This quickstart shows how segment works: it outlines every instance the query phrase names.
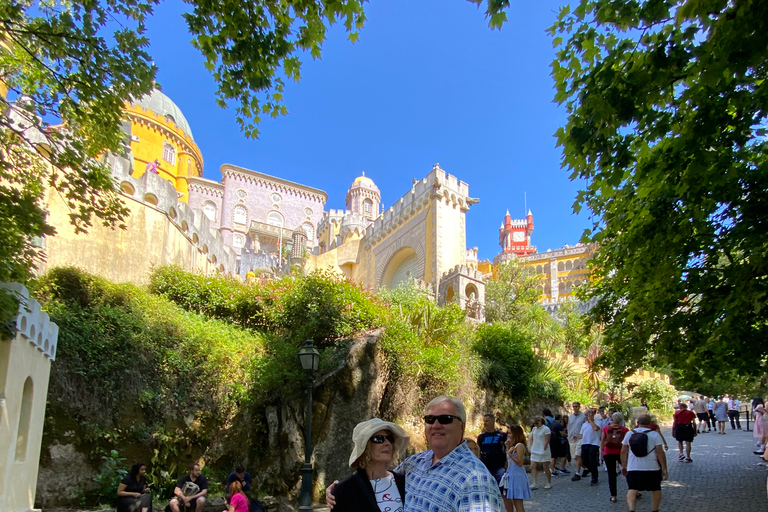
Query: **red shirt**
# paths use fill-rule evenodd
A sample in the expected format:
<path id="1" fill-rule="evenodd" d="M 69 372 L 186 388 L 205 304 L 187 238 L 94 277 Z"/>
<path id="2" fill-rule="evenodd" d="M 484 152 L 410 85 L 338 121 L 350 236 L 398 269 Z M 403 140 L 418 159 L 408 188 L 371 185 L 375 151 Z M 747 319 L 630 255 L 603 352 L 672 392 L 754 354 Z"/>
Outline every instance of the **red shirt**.
<path id="1" fill-rule="evenodd" d="M 607 444 L 603 446 L 603 455 L 620 455 L 621 452 L 621 448 L 617 448 L 609 447 Z M 602 428 L 603 434 L 603 439 L 607 439 L 606 435 L 607 436 L 612 426 L 612 422 Z M 630 430 L 625 427 L 621 427 L 621 430 L 626 434 Z"/>
<path id="2" fill-rule="evenodd" d="M 674 419 L 673 424 L 676 425 L 690 424 L 691 422 L 695 420 L 696 416 L 694 412 L 690 410 L 686 409 L 677 411 L 674 415 Z"/>

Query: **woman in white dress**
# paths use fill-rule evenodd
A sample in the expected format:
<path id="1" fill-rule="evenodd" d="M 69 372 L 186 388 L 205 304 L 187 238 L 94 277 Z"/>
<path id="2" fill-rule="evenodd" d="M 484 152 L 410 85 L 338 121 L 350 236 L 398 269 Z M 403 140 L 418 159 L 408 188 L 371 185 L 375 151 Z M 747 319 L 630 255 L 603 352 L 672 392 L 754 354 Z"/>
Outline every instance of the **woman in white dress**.
<path id="1" fill-rule="evenodd" d="M 551 455 L 549 446 L 551 435 L 550 429 L 545 425 L 545 421 L 543 417 L 536 417 L 533 422 L 533 427 L 529 437 L 529 447 L 531 454 L 531 470 L 532 482 L 531 489 L 538 489 L 538 464 L 541 464 L 547 479 L 544 489 L 551 489 L 551 474 L 550 465 Z"/>

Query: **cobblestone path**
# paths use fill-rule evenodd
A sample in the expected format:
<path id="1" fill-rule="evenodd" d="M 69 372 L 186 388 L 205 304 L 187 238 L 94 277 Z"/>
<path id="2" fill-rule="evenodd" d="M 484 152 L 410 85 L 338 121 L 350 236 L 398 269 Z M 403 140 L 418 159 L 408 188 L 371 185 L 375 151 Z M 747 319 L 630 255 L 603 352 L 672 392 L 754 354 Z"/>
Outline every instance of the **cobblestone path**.
<path id="1" fill-rule="evenodd" d="M 673 512 L 736 512 L 746 511 L 755 512 L 768 511 L 768 501 L 766 497 L 766 482 L 768 471 L 767 467 L 757 465 L 762 459 L 752 453 L 755 448 L 752 432 L 732 430 L 728 424 L 725 436 L 712 432 L 698 435 L 693 442 L 691 456 L 693 463 L 677 462 L 677 443 L 672 438 L 670 428 L 664 428 L 663 433 L 670 445 L 668 456 L 669 479 L 661 484 L 663 496 L 660 511 Z M 627 484 L 622 476 L 618 477 L 618 503 L 611 503 L 607 475 L 603 467 L 600 472 L 598 487 L 590 487 L 588 477 L 576 482 L 570 480 L 571 475 L 552 476 L 552 490 L 543 490 L 544 477 L 539 475 L 539 489 L 532 491 L 533 498 L 525 503 L 526 512 L 568 512 L 575 511 L 590 512 L 594 510 L 623 512 L 627 511 L 626 498 Z M 650 492 L 637 501 L 636 512 L 651 511 Z"/>

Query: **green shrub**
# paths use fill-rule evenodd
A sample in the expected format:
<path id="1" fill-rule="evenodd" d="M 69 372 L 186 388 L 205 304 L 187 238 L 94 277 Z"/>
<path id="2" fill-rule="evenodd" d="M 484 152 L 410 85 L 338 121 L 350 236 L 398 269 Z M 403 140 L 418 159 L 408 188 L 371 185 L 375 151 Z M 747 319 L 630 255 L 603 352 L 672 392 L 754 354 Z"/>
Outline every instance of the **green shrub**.
<path id="1" fill-rule="evenodd" d="M 497 323 L 483 325 L 478 328 L 473 349 L 480 357 L 482 362 L 480 378 L 480 383 L 490 389 L 513 400 L 525 400 L 531 395 L 532 386 L 542 368 L 540 363 L 532 348 L 532 341 L 516 329 L 514 325 Z"/>
<path id="2" fill-rule="evenodd" d="M 645 400 L 652 414 L 665 418 L 671 417 L 678 394 L 674 386 L 672 386 L 658 379 L 642 381 L 633 391 L 633 399 L 639 402 Z"/>
<path id="3" fill-rule="evenodd" d="M 478 360 L 470 350 L 473 331 L 465 322 L 465 312 L 455 304 L 438 305 L 424 292 L 408 285 L 402 285 L 394 290 L 381 289 L 378 295 L 388 309 L 387 325 L 381 343 L 382 349 L 387 358 L 390 370 L 390 382 L 396 390 L 398 382 L 410 388 L 415 385 L 419 392 L 421 402 L 438 394 L 455 393 L 473 379 Z M 422 404 L 410 404 L 415 407 Z"/>
<path id="4" fill-rule="evenodd" d="M 270 281 L 251 283 L 242 283 L 228 277 L 191 274 L 176 266 L 158 268 L 151 276 L 149 289 L 153 293 L 161 295 L 188 311 L 193 311 L 251 329 L 279 334 L 297 346 L 307 339 L 313 339 L 319 347 L 325 347 L 356 332 L 369 329 L 382 325 L 383 309 L 378 300 L 361 286 L 329 270 L 317 270 L 307 275 L 294 274 Z"/>
<path id="5" fill-rule="evenodd" d="M 300 276 L 283 278 L 272 283 L 271 288 L 276 297 L 275 323 L 292 339 L 298 341 L 312 339 L 321 347 L 327 346 L 336 340 L 351 336 L 353 333 L 377 327 L 383 323 L 383 308 L 375 297 L 360 286 L 329 270 L 316 270 L 305 276 Z"/>

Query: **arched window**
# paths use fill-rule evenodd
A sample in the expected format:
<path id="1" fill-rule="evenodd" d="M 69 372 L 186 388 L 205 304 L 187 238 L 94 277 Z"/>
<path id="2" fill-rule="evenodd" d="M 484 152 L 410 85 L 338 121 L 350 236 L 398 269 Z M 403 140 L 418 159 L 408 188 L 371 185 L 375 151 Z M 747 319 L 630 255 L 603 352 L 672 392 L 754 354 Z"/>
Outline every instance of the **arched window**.
<path id="1" fill-rule="evenodd" d="M 267 224 L 274 226 L 280 227 L 284 227 L 284 223 L 282 215 L 278 212 L 272 210 L 267 216 Z"/>
<path id="2" fill-rule="evenodd" d="M 561 272 L 565 270 L 565 265 L 563 261 L 559 261 L 557 265 L 558 272 Z"/>
<path id="3" fill-rule="evenodd" d="M 543 272 L 545 274 L 550 274 L 551 272 L 551 268 L 549 263 L 548 263 L 544 265 Z"/>
<path id="4" fill-rule="evenodd" d="M 550 295 L 551 293 L 551 288 L 550 284 L 546 284 L 544 287 L 544 294 L 546 295 Z"/>
<path id="5" fill-rule="evenodd" d="M 31 419 L 33 392 L 33 383 L 31 377 L 28 377 L 25 382 L 23 388 L 16 443 L 15 458 L 16 462 L 23 462 L 26 460 Z"/>
<path id="6" fill-rule="evenodd" d="M 570 281 L 566 283 L 566 290 L 565 288 L 566 293 L 571 293 L 572 291 L 572 281 L 571 283 Z"/>
<path id="7" fill-rule="evenodd" d="M 203 206 L 203 212 L 210 221 L 215 222 L 216 218 L 217 209 L 215 204 L 211 202 L 205 202 Z"/>
<path id="8" fill-rule="evenodd" d="M 307 222 L 305 222 L 302 226 L 302 227 L 306 234 L 308 242 L 314 242 L 315 235 L 315 231 L 314 227 L 311 223 Z"/>
<path id="9" fill-rule="evenodd" d="M 233 222 L 241 224 L 247 224 L 247 209 L 242 205 L 236 205 L 233 209 Z"/>
<path id="10" fill-rule="evenodd" d="M 573 264 L 572 260 L 569 260 L 566 263 L 565 268 L 568 272 L 569 271 L 573 269 Z"/>
<path id="11" fill-rule="evenodd" d="M 560 282 L 558 285 L 558 293 L 561 294 L 565 293 L 565 284 L 564 282 Z"/>
<path id="12" fill-rule="evenodd" d="M 237 233 L 236 232 L 233 236 L 233 247 L 236 248 L 240 248 L 244 247 L 245 243 L 245 239 L 244 235 Z"/>
<path id="13" fill-rule="evenodd" d="M 364 213 L 371 213 L 373 204 L 371 200 L 369 199 L 365 199 L 363 203 L 364 211 Z"/>
<path id="14" fill-rule="evenodd" d="M 537 274 L 541 274 L 542 272 L 542 267 L 541 265 L 537 265 L 536 268 L 536 272 Z"/>
<path id="15" fill-rule="evenodd" d="M 171 164 L 175 164 L 176 152 L 174 146 L 165 141 L 163 148 L 163 160 Z"/>

